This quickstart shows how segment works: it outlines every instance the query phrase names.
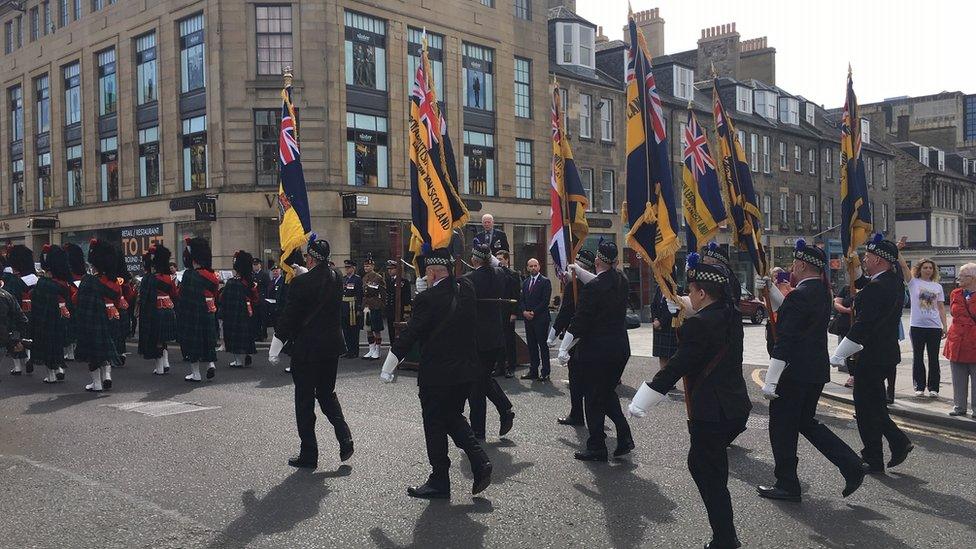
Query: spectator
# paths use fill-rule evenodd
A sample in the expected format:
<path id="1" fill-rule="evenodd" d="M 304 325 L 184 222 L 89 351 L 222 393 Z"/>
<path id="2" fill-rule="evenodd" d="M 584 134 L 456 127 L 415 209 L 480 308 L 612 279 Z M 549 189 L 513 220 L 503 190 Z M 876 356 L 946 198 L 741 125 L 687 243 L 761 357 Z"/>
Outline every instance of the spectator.
<path id="1" fill-rule="evenodd" d="M 904 259 L 900 259 L 902 269 L 910 299 L 910 335 L 913 352 L 913 381 L 916 397 L 924 396 L 927 388 L 930 397 L 938 398 L 940 382 L 939 347 L 942 339 L 946 337 L 947 325 L 944 303 L 945 299 L 943 287 L 939 283 L 939 273 L 936 263 L 930 259 L 921 259 L 909 270 Z M 928 359 L 928 376 L 926 372 L 924 358 L 927 353 Z"/>
<path id="2" fill-rule="evenodd" d="M 970 408 L 973 418 L 976 419 L 976 263 L 967 263 L 961 267 L 958 277 L 958 287 L 950 293 L 950 310 L 954 321 L 948 331 L 947 340 L 943 355 L 950 360 L 953 390 L 954 407 L 949 415 L 956 416 L 965 415 L 967 410 L 967 392 L 971 391 Z"/>
<path id="3" fill-rule="evenodd" d="M 671 311 L 674 307 L 669 305 L 661 290 L 657 287 L 652 308 L 653 345 L 651 354 L 659 360 L 660 369 L 664 369 L 667 365 L 669 360 L 677 350 L 678 343 L 676 331 L 673 325 L 673 321 L 677 316 L 677 311 Z"/>
<path id="4" fill-rule="evenodd" d="M 511 250 L 505 232 L 494 228 L 494 217 L 490 214 L 484 214 L 482 217 L 482 226 L 484 230 L 478 233 L 474 238 L 473 245 L 481 244 L 489 247 L 492 253 L 495 254 L 502 250 Z"/>

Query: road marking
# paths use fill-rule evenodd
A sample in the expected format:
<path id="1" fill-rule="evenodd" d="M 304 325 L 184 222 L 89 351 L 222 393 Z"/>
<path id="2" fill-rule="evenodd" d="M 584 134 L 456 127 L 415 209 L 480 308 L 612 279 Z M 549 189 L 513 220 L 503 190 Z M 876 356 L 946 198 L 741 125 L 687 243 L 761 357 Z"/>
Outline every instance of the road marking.
<path id="1" fill-rule="evenodd" d="M 129 411 L 146 415 L 153 417 L 160 417 L 185 413 L 189 413 L 210 410 L 219 408 L 219 406 L 207 406 L 170 400 L 160 400 L 162 401 L 139 402 L 132 402 L 100 405 L 103 407 L 113 408 L 124 411 Z"/>

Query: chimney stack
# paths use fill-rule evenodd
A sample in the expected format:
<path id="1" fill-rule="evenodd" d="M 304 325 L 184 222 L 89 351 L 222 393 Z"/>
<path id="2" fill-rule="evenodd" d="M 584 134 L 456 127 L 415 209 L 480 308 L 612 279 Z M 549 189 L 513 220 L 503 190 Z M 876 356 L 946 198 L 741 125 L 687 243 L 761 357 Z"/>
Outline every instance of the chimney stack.
<path id="1" fill-rule="evenodd" d="M 548 0 L 548 7 L 549 9 L 562 6 L 566 8 L 576 14 L 576 0 Z"/>
<path id="2" fill-rule="evenodd" d="M 597 44 L 609 42 L 609 39 L 603 32 L 602 26 L 598 26 L 595 41 Z"/>
<path id="3" fill-rule="evenodd" d="M 664 27 L 665 21 L 660 15 L 659 7 L 638 12 L 634 13 L 634 19 L 637 26 L 642 32 L 648 47 L 648 52 L 652 59 L 665 54 L 664 34 Z M 624 40 L 629 43 L 629 27 L 625 26 L 623 30 Z"/>
<path id="4" fill-rule="evenodd" d="M 713 64 L 718 77 L 725 77 L 738 78 L 740 59 L 740 36 L 736 29 L 736 22 L 706 28 L 701 30 L 701 36 L 698 42 L 698 63 L 696 69 L 696 75 L 703 77 L 710 76 Z"/>

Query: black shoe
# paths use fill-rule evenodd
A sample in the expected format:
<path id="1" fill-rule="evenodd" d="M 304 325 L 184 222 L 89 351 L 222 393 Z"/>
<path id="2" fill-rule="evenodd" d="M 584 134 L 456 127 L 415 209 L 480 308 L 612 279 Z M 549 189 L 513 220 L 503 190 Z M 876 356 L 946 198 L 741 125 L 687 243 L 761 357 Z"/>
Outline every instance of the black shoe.
<path id="1" fill-rule="evenodd" d="M 742 545 L 738 538 L 734 538 L 731 542 L 717 542 L 713 540 L 709 542 L 704 545 L 704 549 L 739 549 Z"/>
<path id="2" fill-rule="evenodd" d="M 565 417 L 557 419 L 557 423 L 561 425 L 580 426 L 584 426 L 584 420 L 575 418 L 571 416 L 567 416 Z"/>
<path id="3" fill-rule="evenodd" d="M 34 366 L 33 359 L 28 359 L 26 362 L 25 366 L 25 370 L 28 375 L 32 374 L 34 370 Z"/>
<path id="4" fill-rule="evenodd" d="M 862 484 L 867 471 L 863 464 L 852 473 L 844 475 L 845 481 L 845 486 L 842 492 L 842 496 L 846 498 L 856 491 Z"/>
<path id="5" fill-rule="evenodd" d="M 630 453 L 635 447 L 635 443 L 631 440 L 622 442 L 618 441 L 617 447 L 613 453 L 614 457 L 620 457 Z"/>
<path id="6" fill-rule="evenodd" d="M 781 500 L 786 501 L 797 502 L 801 502 L 801 495 L 798 493 L 792 493 L 774 486 L 757 486 L 757 492 L 760 497 L 768 499 Z"/>
<path id="7" fill-rule="evenodd" d="M 209 380 L 214 378 L 215 374 L 215 366 L 209 366 L 207 369 L 205 378 Z"/>
<path id="8" fill-rule="evenodd" d="M 541 382 L 549 382 L 550 380 L 550 376 L 548 375 L 543 375 L 538 378 L 538 380 Z"/>
<path id="9" fill-rule="evenodd" d="M 866 474 L 879 475 L 885 475 L 885 469 L 883 465 L 877 465 L 877 466 L 866 463 L 864 463 L 863 468 Z"/>
<path id="10" fill-rule="evenodd" d="M 64 381 L 65 379 L 65 373 L 63 372 L 55 372 L 55 377 L 57 381 Z"/>
<path id="11" fill-rule="evenodd" d="M 491 373 L 492 377 L 501 377 L 505 375 L 505 371 L 501 369 L 496 369 Z"/>
<path id="12" fill-rule="evenodd" d="M 310 458 L 299 455 L 292 458 L 288 459 L 288 465 L 293 467 L 300 468 L 317 469 L 317 458 Z"/>
<path id="13" fill-rule="evenodd" d="M 342 356 L 345 358 L 356 358 L 358 354 L 359 353 L 346 353 L 346 354 Z"/>
<path id="14" fill-rule="evenodd" d="M 961 411 L 952 410 L 954 411 L 950 411 L 948 415 L 953 417 L 960 416 L 964 416 L 966 415 L 966 411 Z"/>
<path id="15" fill-rule="evenodd" d="M 344 462 L 351 458 L 354 452 L 354 445 L 352 439 L 348 439 L 340 443 L 340 461 Z"/>
<path id="16" fill-rule="evenodd" d="M 504 377 L 509 379 L 514 378 L 514 371 L 510 370 L 506 370 L 504 374 Z"/>
<path id="17" fill-rule="evenodd" d="M 16 376 L 20 376 L 22 375 L 22 371 L 18 371 L 12 370 L 10 371 L 10 375 Z"/>
<path id="18" fill-rule="evenodd" d="M 890 459 L 886 466 L 890 468 L 894 467 L 904 462 L 909 454 L 914 448 L 914 447 L 910 442 L 907 446 L 897 451 L 893 451 Z"/>
<path id="19" fill-rule="evenodd" d="M 103 389 L 108 390 L 112 388 L 112 380 L 110 379 L 106 379 L 102 381 Z"/>
<path id="20" fill-rule="evenodd" d="M 513 423 L 515 416 L 514 410 L 510 409 L 506 412 L 500 416 L 500 423 L 499 436 L 503 436 L 510 432 L 513 427 Z"/>
<path id="21" fill-rule="evenodd" d="M 601 461 L 606 462 L 608 459 L 608 454 L 606 450 L 600 451 L 585 450 L 581 452 L 576 452 L 574 455 L 575 459 L 582 461 Z"/>
<path id="22" fill-rule="evenodd" d="M 520 376 L 520 379 L 525 380 L 538 380 L 539 378 L 538 374 L 530 372 Z"/>
<path id="23" fill-rule="evenodd" d="M 472 495 L 478 494 L 486 489 L 491 483 L 492 465 L 490 462 L 486 462 L 472 470 L 473 478 Z"/>
<path id="24" fill-rule="evenodd" d="M 450 496 L 450 489 L 439 489 L 430 485 L 429 481 L 421 486 L 412 486 L 407 488 L 407 494 L 412 497 L 427 499 L 448 499 Z"/>
<path id="25" fill-rule="evenodd" d="M 247 366 L 251 366 L 253 361 L 252 356 L 250 355 L 246 355 L 244 365 Z"/>

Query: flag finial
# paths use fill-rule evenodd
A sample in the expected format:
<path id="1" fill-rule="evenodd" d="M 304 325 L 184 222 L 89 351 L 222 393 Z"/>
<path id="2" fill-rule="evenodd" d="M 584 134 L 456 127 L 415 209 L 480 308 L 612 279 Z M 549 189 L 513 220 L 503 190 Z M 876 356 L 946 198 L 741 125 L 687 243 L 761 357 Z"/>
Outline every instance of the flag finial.
<path id="1" fill-rule="evenodd" d="M 714 63 L 713 61 L 711 64 L 711 74 L 712 78 L 717 78 L 717 74 Z"/>
<path id="2" fill-rule="evenodd" d="M 284 82 L 284 88 L 291 88 L 293 80 L 293 70 L 291 66 L 285 66 L 282 71 L 282 74 Z"/>

